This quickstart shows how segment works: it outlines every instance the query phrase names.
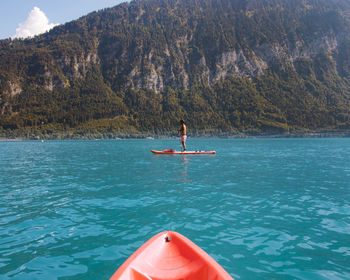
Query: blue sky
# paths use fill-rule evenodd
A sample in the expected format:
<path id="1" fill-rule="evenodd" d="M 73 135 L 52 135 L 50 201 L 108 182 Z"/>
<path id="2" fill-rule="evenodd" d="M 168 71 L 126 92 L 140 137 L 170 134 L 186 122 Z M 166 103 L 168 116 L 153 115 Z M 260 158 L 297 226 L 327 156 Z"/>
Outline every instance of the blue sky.
<path id="1" fill-rule="evenodd" d="M 37 7 L 45 14 L 49 21 L 49 23 L 62 24 L 78 18 L 93 11 L 108 7 L 112 7 L 126 1 L 127 0 L 0 0 L 1 5 L 0 14 L 0 39 L 9 38 L 16 34 L 16 29 L 18 28 L 20 23 L 24 23 L 27 19 L 31 11 L 36 7 Z"/>

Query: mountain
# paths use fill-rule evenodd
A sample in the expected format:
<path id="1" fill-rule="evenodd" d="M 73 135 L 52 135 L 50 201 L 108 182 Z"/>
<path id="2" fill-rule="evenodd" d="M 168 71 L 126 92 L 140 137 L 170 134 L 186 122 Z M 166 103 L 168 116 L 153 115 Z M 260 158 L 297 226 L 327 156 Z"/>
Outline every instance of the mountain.
<path id="1" fill-rule="evenodd" d="M 173 134 L 180 118 L 185 118 L 192 134 L 209 133 L 217 134 L 246 132 L 257 133 L 289 133 L 297 131 L 348 131 L 350 127 L 350 2 L 346 0 L 138 0 L 95 12 L 76 20 L 54 28 L 49 32 L 31 39 L 0 40 L 0 134 L 7 137 L 80 137 L 88 135 L 107 137 L 152 134 Z"/>

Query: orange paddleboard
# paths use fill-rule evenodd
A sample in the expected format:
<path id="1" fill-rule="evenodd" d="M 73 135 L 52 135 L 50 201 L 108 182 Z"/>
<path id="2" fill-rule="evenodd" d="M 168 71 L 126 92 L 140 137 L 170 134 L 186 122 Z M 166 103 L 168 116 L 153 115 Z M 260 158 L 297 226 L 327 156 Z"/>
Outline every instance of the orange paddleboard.
<path id="1" fill-rule="evenodd" d="M 157 154 L 179 154 L 183 155 L 190 154 L 216 154 L 216 151 L 177 151 L 170 149 L 166 149 L 168 150 L 159 151 L 155 150 L 151 150 L 152 153 Z"/>
<path id="2" fill-rule="evenodd" d="M 110 280 L 205 280 L 234 280 L 220 265 L 205 252 L 187 238 L 176 232 L 169 231 L 157 234 L 148 241 L 126 260 L 124 264 L 114 273 Z"/>

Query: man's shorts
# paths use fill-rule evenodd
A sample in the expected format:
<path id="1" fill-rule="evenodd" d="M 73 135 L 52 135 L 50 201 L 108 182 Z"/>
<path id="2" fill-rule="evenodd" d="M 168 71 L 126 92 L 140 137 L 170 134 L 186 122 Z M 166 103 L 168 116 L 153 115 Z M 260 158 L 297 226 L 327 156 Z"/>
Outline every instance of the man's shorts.
<path id="1" fill-rule="evenodd" d="M 187 135 L 181 135 L 180 137 L 180 141 L 181 143 L 185 143 L 187 138 Z"/>

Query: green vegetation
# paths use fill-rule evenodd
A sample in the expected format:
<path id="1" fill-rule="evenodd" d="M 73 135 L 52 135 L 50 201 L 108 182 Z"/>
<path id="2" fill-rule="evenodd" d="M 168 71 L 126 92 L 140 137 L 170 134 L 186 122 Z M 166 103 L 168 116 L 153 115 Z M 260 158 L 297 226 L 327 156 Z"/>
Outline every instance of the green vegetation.
<path id="1" fill-rule="evenodd" d="M 92 13 L 80 19 L 55 28 L 50 32 L 29 40 L 0 40 L 0 137 L 15 138 L 88 138 L 142 137 L 156 135 L 174 135 L 180 117 L 186 119 L 192 135 L 271 134 L 285 134 L 315 131 L 329 131 L 342 132 L 350 130 L 350 31 L 349 23 L 350 3 L 340 0 L 275 1 L 207 0 L 199 1 L 141 0 Z M 225 53 L 231 54 L 231 58 L 221 62 Z M 223 78 L 213 79 L 219 73 Z"/>

